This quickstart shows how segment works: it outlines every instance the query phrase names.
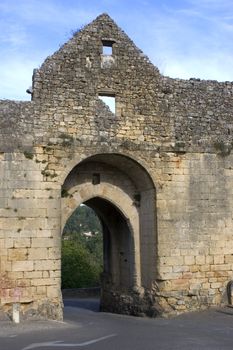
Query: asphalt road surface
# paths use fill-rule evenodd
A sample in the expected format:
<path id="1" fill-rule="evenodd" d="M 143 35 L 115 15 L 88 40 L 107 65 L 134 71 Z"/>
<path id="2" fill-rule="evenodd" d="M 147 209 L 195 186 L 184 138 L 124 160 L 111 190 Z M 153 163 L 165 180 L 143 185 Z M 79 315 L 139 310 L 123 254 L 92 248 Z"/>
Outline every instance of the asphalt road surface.
<path id="1" fill-rule="evenodd" d="M 187 314 L 171 319 L 164 319 L 160 318 L 154 319 L 132 317 L 98 312 L 98 300 L 92 299 L 67 299 L 65 302 L 65 315 L 64 322 L 44 321 L 23 322 L 18 325 L 14 325 L 8 321 L 0 321 L 0 350 L 28 350 L 32 349 L 45 350 L 65 350 L 69 349 L 100 350 L 177 350 L 219 350 L 226 349 L 233 350 L 233 308 L 225 308 Z"/>

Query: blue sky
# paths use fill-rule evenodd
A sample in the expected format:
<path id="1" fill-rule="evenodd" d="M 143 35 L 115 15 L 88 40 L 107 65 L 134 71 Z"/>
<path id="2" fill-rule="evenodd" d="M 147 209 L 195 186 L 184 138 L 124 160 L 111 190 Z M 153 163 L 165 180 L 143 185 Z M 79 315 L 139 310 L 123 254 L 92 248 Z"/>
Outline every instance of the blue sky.
<path id="1" fill-rule="evenodd" d="M 233 81 L 233 0 L 0 0 L 0 98 L 27 100 L 31 98 L 25 91 L 31 84 L 32 69 L 39 67 L 47 56 L 50 55 L 71 37 L 73 31 L 90 22 L 103 12 L 107 12 L 159 69 L 163 75 L 187 79 L 191 77 L 224 81 L 228 80 Z"/>

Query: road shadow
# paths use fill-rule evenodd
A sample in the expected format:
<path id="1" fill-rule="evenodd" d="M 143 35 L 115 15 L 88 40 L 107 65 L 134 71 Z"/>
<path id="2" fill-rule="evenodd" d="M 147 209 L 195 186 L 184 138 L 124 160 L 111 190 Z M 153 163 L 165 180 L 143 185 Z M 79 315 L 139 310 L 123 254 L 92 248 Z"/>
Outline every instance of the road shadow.
<path id="1" fill-rule="evenodd" d="M 94 312 L 99 312 L 100 310 L 100 299 L 98 298 L 82 298 L 76 299 L 64 298 L 63 301 L 65 309 L 66 307 L 70 307 L 80 309 L 88 310 Z"/>
<path id="2" fill-rule="evenodd" d="M 230 304 L 230 306 L 226 306 L 222 308 L 216 309 L 216 313 L 217 311 L 218 313 L 228 315 L 233 316 L 233 308 Z"/>

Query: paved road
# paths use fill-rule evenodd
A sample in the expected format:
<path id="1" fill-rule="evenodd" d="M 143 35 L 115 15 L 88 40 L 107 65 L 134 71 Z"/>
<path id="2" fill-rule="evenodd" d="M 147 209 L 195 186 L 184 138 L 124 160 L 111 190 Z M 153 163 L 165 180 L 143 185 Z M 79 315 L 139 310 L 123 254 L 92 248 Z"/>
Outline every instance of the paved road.
<path id="1" fill-rule="evenodd" d="M 151 319 L 130 317 L 126 316 L 103 313 L 98 313 L 98 301 L 93 299 L 71 299 L 65 301 L 65 318 L 64 323 L 36 321 L 15 326 L 6 322 L 0 321 L 0 350 L 28 350 L 32 349 L 47 350 L 59 350 L 73 349 L 96 350 L 177 350 L 212 350 L 233 349 L 233 309 L 230 308 L 218 309 L 205 312 L 186 314 L 172 319 Z"/>

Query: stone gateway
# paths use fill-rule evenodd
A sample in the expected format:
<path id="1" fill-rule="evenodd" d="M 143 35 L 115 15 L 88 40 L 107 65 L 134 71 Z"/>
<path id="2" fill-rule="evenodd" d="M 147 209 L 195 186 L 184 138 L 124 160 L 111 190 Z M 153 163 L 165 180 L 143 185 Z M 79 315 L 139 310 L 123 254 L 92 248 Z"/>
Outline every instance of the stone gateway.
<path id="1" fill-rule="evenodd" d="M 30 102 L 0 100 L 0 307 L 3 312 L 11 314 L 15 304 L 19 304 L 21 314 L 26 318 L 36 315 L 54 319 L 62 319 L 62 300 L 60 287 L 61 271 L 61 234 L 66 221 L 76 208 L 83 203 L 94 209 L 103 224 L 104 248 L 104 270 L 102 278 L 101 310 L 128 314 L 153 316 L 179 313 L 227 303 L 226 286 L 232 278 L 233 250 L 233 82 L 202 81 L 198 79 L 182 80 L 162 76 L 157 69 L 107 14 L 103 14 L 76 34 L 33 73 L 32 98 Z M 107 99 L 111 101 L 110 108 L 106 103 Z"/>

